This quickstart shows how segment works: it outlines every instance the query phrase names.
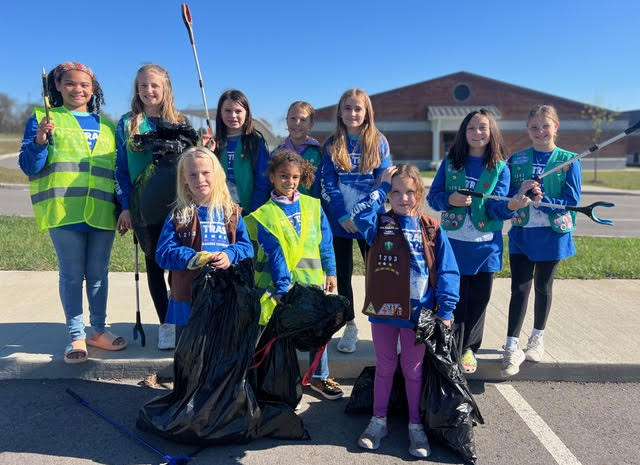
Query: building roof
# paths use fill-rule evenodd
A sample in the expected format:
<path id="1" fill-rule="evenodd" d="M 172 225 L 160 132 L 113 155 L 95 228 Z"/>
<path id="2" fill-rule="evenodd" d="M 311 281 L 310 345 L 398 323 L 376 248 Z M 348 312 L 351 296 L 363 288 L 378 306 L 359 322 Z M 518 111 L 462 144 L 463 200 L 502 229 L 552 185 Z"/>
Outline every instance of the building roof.
<path id="1" fill-rule="evenodd" d="M 430 105 L 428 108 L 428 120 L 443 119 L 464 119 L 465 116 L 473 111 L 478 111 L 481 109 L 487 110 L 496 120 L 501 119 L 502 115 L 495 105 Z"/>

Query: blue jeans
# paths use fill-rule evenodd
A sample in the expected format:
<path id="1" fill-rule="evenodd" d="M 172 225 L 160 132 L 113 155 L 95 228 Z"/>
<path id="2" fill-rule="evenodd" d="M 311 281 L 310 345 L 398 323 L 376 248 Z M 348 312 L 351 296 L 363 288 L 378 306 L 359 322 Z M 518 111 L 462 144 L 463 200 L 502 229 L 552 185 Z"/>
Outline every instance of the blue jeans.
<path id="1" fill-rule="evenodd" d="M 59 274 L 59 294 L 66 318 L 66 324 L 72 341 L 86 338 L 83 320 L 82 297 L 82 291 L 83 281 L 86 280 L 86 292 L 89 305 L 90 319 L 91 326 L 95 332 L 105 332 L 106 307 L 108 291 L 108 267 L 115 231 L 98 230 L 87 232 L 82 232 L 59 228 L 51 228 L 49 233 L 57 255 Z"/>
<path id="2" fill-rule="evenodd" d="M 328 357 L 327 353 L 329 348 L 325 348 L 315 372 L 311 378 L 315 379 L 323 380 L 329 377 Z M 316 351 L 309 351 L 309 364 L 311 365 L 316 355 Z"/>

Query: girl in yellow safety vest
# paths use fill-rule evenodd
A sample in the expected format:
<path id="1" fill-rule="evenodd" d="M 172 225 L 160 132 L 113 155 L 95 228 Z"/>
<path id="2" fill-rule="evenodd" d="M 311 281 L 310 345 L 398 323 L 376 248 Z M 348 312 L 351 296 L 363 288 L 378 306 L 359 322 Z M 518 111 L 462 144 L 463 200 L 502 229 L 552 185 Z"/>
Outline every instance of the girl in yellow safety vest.
<path id="1" fill-rule="evenodd" d="M 269 162 L 268 175 L 274 187 L 269 200 L 249 216 L 247 221 L 250 235 L 259 245 L 256 269 L 256 286 L 261 299 L 262 312 L 260 323 L 266 325 L 275 305 L 295 282 L 318 285 L 330 293 L 336 289 L 336 270 L 330 225 L 320 205 L 320 200 L 297 192 L 300 183 L 308 187 L 312 185 L 315 177 L 312 165 L 292 150 L 284 149 L 275 152 Z M 330 400 L 342 398 L 343 393 L 338 383 L 329 377 L 327 352 L 324 351 L 309 387 Z M 310 365 L 315 358 L 315 351 L 310 353 Z"/>
<path id="2" fill-rule="evenodd" d="M 109 260 L 116 226 L 114 183 L 115 155 L 115 129 L 112 122 L 98 115 L 104 100 L 101 88 L 92 70 L 86 65 L 75 62 L 66 62 L 57 66 L 48 76 L 48 90 L 51 97 L 50 117 L 46 117 L 44 108 L 36 108 L 27 123 L 19 158 L 20 167 L 29 178 L 31 199 L 37 225 L 42 230 L 48 230 L 56 252 L 59 271 L 59 291 L 70 341 L 64 351 L 64 362 L 73 364 L 88 361 L 87 344 L 109 350 L 120 350 L 126 347 L 128 341 L 105 330 Z M 83 320 L 82 287 L 85 280 L 93 332 L 87 339 Z"/>

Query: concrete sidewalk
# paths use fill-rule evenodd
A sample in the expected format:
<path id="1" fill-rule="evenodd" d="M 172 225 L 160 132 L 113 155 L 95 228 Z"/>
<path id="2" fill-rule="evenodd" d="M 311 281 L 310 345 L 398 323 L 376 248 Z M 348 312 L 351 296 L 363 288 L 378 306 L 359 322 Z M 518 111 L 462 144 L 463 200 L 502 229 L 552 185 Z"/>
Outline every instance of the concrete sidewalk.
<path id="1" fill-rule="evenodd" d="M 173 352 L 157 350 L 157 320 L 147 288 L 145 275 L 141 276 L 141 313 L 147 340 L 146 347 L 142 348 L 139 341 L 132 341 L 132 331 L 135 314 L 135 289 L 133 273 L 110 273 L 108 319 L 112 331 L 129 339 L 129 348 L 119 352 L 110 352 L 89 347 L 89 362 L 78 365 L 66 365 L 61 357 L 67 338 L 63 314 L 58 295 L 58 272 L 0 271 L 0 293 L 3 297 L 3 308 L 0 318 L 0 379 L 77 378 L 141 378 L 152 372 L 171 369 Z M 640 381 L 640 280 L 555 280 L 552 310 L 545 334 L 546 353 L 542 363 L 525 362 L 515 379 L 531 380 L 614 381 Z M 498 380 L 502 347 L 506 334 L 509 295 L 509 279 L 496 279 L 487 318 L 483 346 L 479 355 L 479 368 L 473 379 Z M 369 324 L 357 307 L 356 316 L 361 337 L 355 354 L 343 354 L 336 351 L 339 334 L 328 345 L 331 375 L 343 379 L 355 379 L 364 366 L 375 364 Z M 364 291 L 364 277 L 356 276 L 353 281 L 356 306 L 361 306 Z M 532 326 L 533 294 L 521 339 L 524 344 Z M 300 354 L 301 368 L 307 365 L 307 354 Z M 85 323 L 89 319 L 85 309 Z"/>

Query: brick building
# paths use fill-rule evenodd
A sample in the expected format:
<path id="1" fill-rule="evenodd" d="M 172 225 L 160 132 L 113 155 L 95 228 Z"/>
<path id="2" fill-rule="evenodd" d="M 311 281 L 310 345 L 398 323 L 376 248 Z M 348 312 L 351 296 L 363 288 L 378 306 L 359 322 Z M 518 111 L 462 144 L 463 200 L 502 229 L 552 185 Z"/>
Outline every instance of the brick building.
<path id="1" fill-rule="evenodd" d="M 582 115 L 586 104 L 503 82 L 466 72 L 460 72 L 373 95 L 370 95 L 374 109 L 376 126 L 383 132 L 389 141 L 393 158 L 397 162 L 403 161 L 415 164 L 422 168 L 436 166 L 450 148 L 457 130 L 465 115 L 470 111 L 484 107 L 495 116 L 509 150 L 513 152 L 531 145 L 525 127 L 527 113 L 532 106 L 545 103 L 554 105 L 558 112 L 561 122 L 557 144 L 565 149 L 580 152 L 593 145 L 593 122 Z M 312 135 L 322 141 L 335 130 L 336 105 L 318 109 Z M 611 163 L 616 159 L 618 166 L 622 165 L 637 143 L 633 137 L 628 137 L 609 146 L 599 153 L 600 160 L 608 158 Z M 617 115 L 613 122 L 605 126 L 600 140 L 606 139 L 626 129 L 633 111 Z"/>

